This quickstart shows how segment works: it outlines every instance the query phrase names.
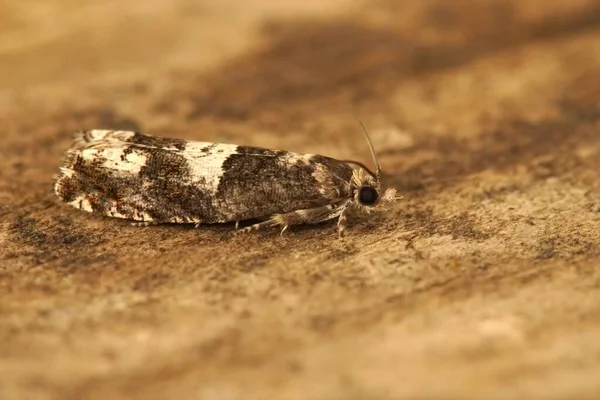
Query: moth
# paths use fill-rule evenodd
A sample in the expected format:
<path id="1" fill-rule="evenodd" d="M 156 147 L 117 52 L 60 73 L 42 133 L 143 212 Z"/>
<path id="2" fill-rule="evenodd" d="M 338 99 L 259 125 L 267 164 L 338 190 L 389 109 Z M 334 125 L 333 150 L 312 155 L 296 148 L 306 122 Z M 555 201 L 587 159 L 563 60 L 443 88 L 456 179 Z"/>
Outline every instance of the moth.
<path id="1" fill-rule="evenodd" d="M 337 218 L 338 233 L 341 237 L 346 229 L 348 212 L 353 208 L 368 212 L 381 205 L 393 203 L 398 197 L 394 188 L 381 193 L 381 167 L 366 129 L 361 123 L 376 168 L 374 173 L 360 161 L 338 160 L 325 156 L 230 144 L 193 141 L 152 136 L 132 131 L 102 130 L 81 131 L 76 134 L 73 146 L 68 150 L 54 187 L 56 195 L 64 202 L 81 210 L 134 221 L 138 226 L 168 223 L 201 225 L 205 224 L 235 222 L 237 230 L 239 221 L 258 220 L 256 223 L 237 231 L 241 232 L 280 226 L 282 234 L 290 226 L 300 224 L 315 224 Z"/>

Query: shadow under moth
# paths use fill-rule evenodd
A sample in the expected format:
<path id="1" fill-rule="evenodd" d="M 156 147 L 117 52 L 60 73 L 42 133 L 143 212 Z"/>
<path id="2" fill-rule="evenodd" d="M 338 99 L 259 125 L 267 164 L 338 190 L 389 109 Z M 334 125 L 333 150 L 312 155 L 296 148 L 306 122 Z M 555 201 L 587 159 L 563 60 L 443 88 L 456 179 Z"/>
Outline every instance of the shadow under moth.
<path id="1" fill-rule="evenodd" d="M 63 201 L 79 209 L 112 217 L 133 220 L 138 225 L 169 223 L 201 225 L 205 224 L 235 222 L 237 229 L 239 221 L 254 220 L 260 221 L 237 232 L 242 232 L 271 227 L 280 227 L 282 234 L 290 225 L 318 223 L 336 218 L 339 236 L 345 231 L 348 211 L 351 207 L 368 212 L 379 205 L 393 203 L 397 198 L 395 189 L 387 189 L 382 195 L 380 187 L 381 168 L 370 139 L 363 124 L 363 130 L 376 167 L 375 173 L 360 162 L 345 160 L 341 161 L 321 155 L 297 153 L 256 147 L 158 137 L 130 131 L 94 130 L 77 132 L 73 146 L 68 151 L 55 183 L 55 193 Z"/>

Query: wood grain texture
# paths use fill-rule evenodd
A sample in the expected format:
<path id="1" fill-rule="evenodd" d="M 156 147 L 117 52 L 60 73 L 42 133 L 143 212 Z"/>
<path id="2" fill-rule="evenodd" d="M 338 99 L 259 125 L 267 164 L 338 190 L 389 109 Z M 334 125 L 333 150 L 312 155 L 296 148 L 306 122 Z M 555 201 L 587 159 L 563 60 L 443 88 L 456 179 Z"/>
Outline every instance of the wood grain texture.
<path id="1" fill-rule="evenodd" d="M 78 2 L 0 2 L 0 365 L 0 399 L 83 399 L 421 399 L 596 399 L 599 392 L 600 237 L 600 6 L 596 0 L 368 1 L 231 1 Z M 396 187 L 404 198 L 389 214 L 353 219 L 343 241 L 330 232 L 335 227 L 296 229 L 281 238 L 277 232 L 230 238 L 231 226 L 137 228 L 63 207 L 54 197 L 51 180 L 75 130 L 98 128 L 145 131 L 173 138 L 260 146 L 370 161 L 353 114 L 368 126 L 384 167 L 384 186 Z"/>

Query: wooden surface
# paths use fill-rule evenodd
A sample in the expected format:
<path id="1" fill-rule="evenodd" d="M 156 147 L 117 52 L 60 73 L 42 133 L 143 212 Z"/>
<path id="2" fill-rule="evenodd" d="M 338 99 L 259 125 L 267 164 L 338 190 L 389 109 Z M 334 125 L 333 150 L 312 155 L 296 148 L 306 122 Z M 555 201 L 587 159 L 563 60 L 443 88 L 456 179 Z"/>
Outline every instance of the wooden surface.
<path id="1" fill-rule="evenodd" d="M 330 0 L 246 1 L 4 1 L 0 7 L 0 399 L 12 399 L 492 399 L 598 399 L 600 387 L 600 2 L 591 0 L 371 1 Z M 90 215 L 58 203 L 52 193 L 52 180 L 73 131 L 92 128 L 136 129 L 163 136 L 248 144 L 369 161 L 369 154 L 353 116 L 357 114 L 368 125 L 385 170 L 385 184 L 397 188 L 406 198 L 388 213 L 353 217 L 345 240 L 339 241 L 333 225 L 291 229 L 281 238 L 276 231 L 231 238 L 232 224 L 195 229 L 173 226 L 134 228 L 124 222 Z"/>

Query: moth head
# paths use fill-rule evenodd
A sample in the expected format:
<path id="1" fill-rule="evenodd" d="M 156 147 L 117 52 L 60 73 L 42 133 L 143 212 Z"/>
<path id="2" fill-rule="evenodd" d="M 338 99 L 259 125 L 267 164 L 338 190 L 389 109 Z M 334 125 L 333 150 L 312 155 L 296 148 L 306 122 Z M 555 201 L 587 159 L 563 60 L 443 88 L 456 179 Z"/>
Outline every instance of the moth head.
<path id="1" fill-rule="evenodd" d="M 393 203 L 401 197 L 397 196 L 395 189 L 389 188 L 382 193 L 380 182 L 376 175 L 371 172 L 364 166 L 360 166 L 359 168 L 354 169 L 351 181 L 352 190 L 354 203 L 360 208 L 366 209 L 367 213 L 372 208 L 378 206 Z"/>
<path id="2" fill-rule="evenodd" d="M 347 161 L 345 162 L 357 165 L 359 168 L 354 169 L 351 181 L 354 202 L 358 207 L 365 208 L 368 212 L 373 207 L 382 204 L 388 204 L 394 202 L 402 196 L 397 196 L 395 189 L 390 188 L 381 194 L 381 167 L 377 156 L 367 131 L 362 121 L 358 120 L 361 126 L 371 152 L 372 158 L 376 168 L 374 172 L 360 162 L 354 161 Z"/>

